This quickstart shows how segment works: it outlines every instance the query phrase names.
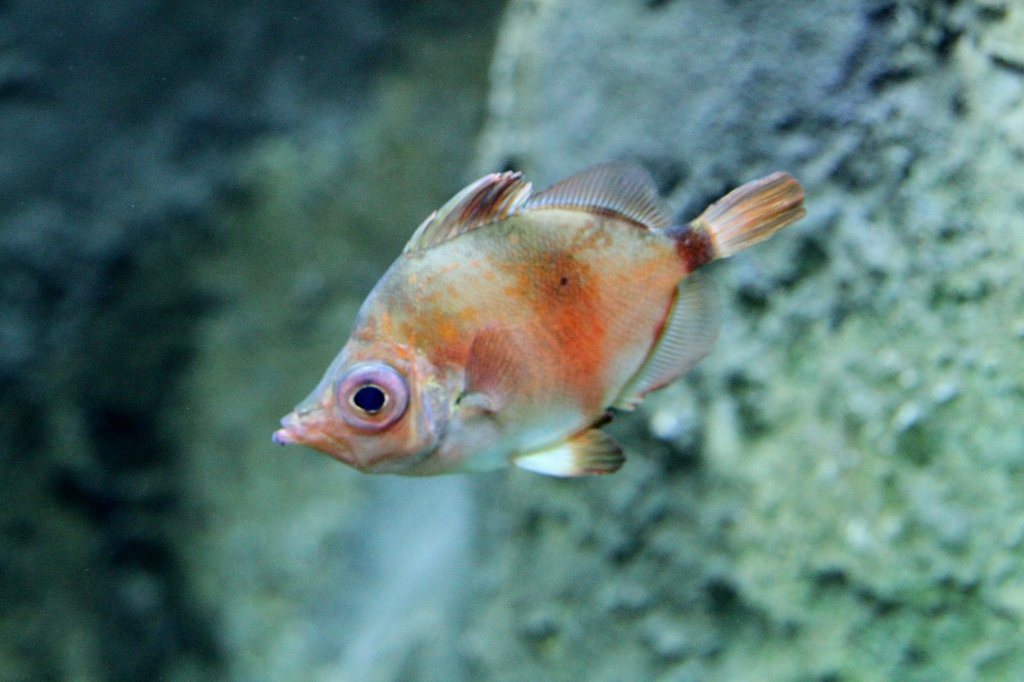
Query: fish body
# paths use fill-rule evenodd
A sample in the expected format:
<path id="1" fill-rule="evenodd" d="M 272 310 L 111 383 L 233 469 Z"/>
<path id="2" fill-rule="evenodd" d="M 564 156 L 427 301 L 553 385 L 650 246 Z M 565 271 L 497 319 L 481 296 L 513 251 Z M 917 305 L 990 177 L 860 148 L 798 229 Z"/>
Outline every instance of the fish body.
<path id="1" fill-rule="evenodd" d="M 611 409 L 631 409 L 644 396 L 681 376 L 709 351 L 717 332 L 715 304 L 697 268 L 761 240 L 803 215 L 801 185 L 786 174 L 775 174 L 734 191 L 688 225 L 674 226 L 646 171 L 632 164 L 616 162 L 593 167 L 536 195 L 518 173 L 491 174 L 470 185 L 425 221 L 362 305 L 351 336 L 314 392 L 285 419 L 273 439 L 280 444 L 300 443 L 319 449 L 365 472 L 422 475 L 493 469 L 512 463 L 543 474 L 570 476 L 615 472 L 624 460 L 620 446 L 597 427 L 609 419 Z"/>

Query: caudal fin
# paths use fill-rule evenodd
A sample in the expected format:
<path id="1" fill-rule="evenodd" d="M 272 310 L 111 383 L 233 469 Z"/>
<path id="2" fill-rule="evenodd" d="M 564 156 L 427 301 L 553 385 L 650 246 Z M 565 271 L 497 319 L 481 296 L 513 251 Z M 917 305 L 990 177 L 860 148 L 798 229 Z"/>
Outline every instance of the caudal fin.
<path id="1" fill-rule="evenodd" d="M 749 182 L 733 190 L 706 209 L 691 225 L 692 230 L 706 232 L 714 245 L 714 257 L 727 257 L 768 238 L 781 229 L 803 217 L 806 213 L 803 207 L 804 189 L 798 181 L 785 172 L 775 172 L 763 178 Z"/>

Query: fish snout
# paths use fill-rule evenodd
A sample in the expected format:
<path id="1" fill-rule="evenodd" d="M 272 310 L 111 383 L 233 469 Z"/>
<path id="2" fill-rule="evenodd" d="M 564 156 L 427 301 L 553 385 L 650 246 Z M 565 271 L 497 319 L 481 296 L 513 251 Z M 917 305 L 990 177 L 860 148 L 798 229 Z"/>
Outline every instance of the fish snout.
<path id="1" fill-rule="evenodd" d="M 272 440 L 275 444 L 283 446 L 303 443 L 302 433 L 303 429 L 296 413 L 292 412 L 287 415 L 280 420 L 281 427 L 273 433 Z"/>
<path id="2" fill-rule="evenodd" d="M 297 442 L 291 432 L 285 428 L 280 428 L 273 433 L 272 440 L 275 444 L 283 446 L 294 444 Z"/>
<path id="3" fill-rule="evenodd" d="M 278 445 L 301 445 L 315 449 L 358 468 L 362 468 L 363 463 L 357 460 L 349 443 L 333 430 L 329 421 L 324 419 L 322 412 L 318 410 L 306 411 L 299 409 L 281 419 L 281 427 L 272 434 L 272 441 Z"/>

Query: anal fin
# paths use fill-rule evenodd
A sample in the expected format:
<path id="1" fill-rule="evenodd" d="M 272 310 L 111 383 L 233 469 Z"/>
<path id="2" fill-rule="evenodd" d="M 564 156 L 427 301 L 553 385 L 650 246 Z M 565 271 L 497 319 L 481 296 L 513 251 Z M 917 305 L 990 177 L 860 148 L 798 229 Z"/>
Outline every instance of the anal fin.
<path id="1" fill-rule="evenodd" d="M 514 462 L 519 468 L 546 475 L 560 477 L 574 477 L 615 473 L 624 464 L 625 458 L 620 445 L 608 434 L 596 428 L 589 428 L 574 435 L 570 438 L 542 450 L 531 452 L 515 458 Z"/>

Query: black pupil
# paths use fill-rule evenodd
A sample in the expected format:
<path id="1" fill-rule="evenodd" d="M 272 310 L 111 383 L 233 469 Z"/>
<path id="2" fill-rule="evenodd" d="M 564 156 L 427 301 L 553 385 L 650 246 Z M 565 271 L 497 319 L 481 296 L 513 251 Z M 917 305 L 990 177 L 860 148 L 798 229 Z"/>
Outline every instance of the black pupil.
<path id="1" fill-rule="evenodd" d="M 366 385 L 359 388 L 352 397 L 352 401 L 355 406 L 367 413 L 376 413 L 383 407 L 386 401 L 386 396 L 383 390 L 379 387 L 375 385 Z"/>

